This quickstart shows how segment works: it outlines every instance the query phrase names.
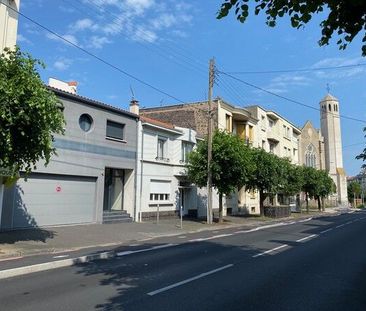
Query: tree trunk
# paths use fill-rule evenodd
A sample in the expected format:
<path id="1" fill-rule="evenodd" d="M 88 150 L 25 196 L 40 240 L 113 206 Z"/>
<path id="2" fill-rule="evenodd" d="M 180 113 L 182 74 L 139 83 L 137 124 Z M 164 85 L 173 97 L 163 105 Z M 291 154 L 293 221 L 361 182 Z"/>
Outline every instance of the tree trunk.
<path id="1" fill-rule="evenodd" d="M 260 203 L 260 216 L 262 216 L 263 218 L 264 214 L 264 201 L 266 197 L 265 196 L 263 191 L 261 190 L 259 191 L 260 197 L 259 199 Z"/>
<path id="2" fill-rule="evenodd" d="M 321 209 L 321 205 L 320 196 L 317 196 L 318 210 L 320 213 Z"/>
<path id="3" fill-rule="evenodd" d="M 223 196 L 220 192 L 219 194 L 219 223 L 222 223 L 223 221 Z"/>
<path id="4" fill-rule="evenodd" d="M 308 197 L 308 193 L 306 193 L 306 210 L 308 214 L 309 212 L 309 206 Z"/>
<path id="5" fill-rule="evenodd" d="M 321 197 L 322 205 L 322 210 L 324 213 L 325 209 L 325 197 L 323 197 L 325 196 Z"/>

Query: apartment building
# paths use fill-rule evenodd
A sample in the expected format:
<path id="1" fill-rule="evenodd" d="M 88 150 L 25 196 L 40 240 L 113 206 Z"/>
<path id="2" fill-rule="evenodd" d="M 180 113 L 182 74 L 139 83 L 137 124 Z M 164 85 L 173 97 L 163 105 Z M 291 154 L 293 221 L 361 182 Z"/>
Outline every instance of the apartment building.
<path id="1" fill-rule="evenodd" d="M 5 47 L 14 48 L 17 39 L 18 13 L 20 4 L 20 0 L 0 0 L 0 54 Z"/>

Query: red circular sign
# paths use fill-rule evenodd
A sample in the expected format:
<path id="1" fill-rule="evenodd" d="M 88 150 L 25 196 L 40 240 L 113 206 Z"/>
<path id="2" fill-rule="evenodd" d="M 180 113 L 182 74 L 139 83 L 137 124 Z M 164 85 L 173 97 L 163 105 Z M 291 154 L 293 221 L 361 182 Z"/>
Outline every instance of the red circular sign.
<path id="1" fill-rule="evenodd" d="M 57 186 L 56 188 L 56 192 L 61 192 L 61 186 Z"/>

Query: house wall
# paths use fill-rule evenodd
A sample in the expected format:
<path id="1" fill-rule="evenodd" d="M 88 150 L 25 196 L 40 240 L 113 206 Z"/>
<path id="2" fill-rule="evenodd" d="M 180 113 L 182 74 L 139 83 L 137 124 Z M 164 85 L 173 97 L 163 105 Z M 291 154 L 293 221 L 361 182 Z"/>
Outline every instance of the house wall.
<path id="1" fill-rule="evenodd" d="M 124 209 L 133 217 L 135 206 L 135 195 L 134 191 L 137 141 L 137 116 L 122 112 L 118 113 L 106 108 L 95 107 L 73 97 L 65 96 L 61 93 L 56 92 L 64 107 L 64 114 L 66 122 L 65 135 L 54 135 L 54 146 L 58 154 L 53 156 L 46 167 L 43 162 L 38 163 L 35 172 L 38 178 L 47 179 L 47 176 L 51 176 L 50 182 L 57 179 L 66 180 L 71 176 L 78 179 L 91 178 L 95 181 L 95 201 L 93 222 L 102 222 L 103 218 L 104 176 L 106 167 L 125 170 Z M 24 187 L 24 181 L 22 178 L 14 187 L 5 191 L 1 228 L 12 228 L 14 221 L 14 212 L 19 206 L 14 205 L 10 199 L 18 187 Z M 124 142 L 106 139 L 106 120 L 111 120 L 125 124 Z M 79 116 L 86 113 L 92 117 L 93 123 L 90 131 L 86 133 L 79 127 Z M 45 193 L 44 200 L 51 200 L 47 202 L 43 201 L 44 206 L 52 206 L 54 198 L 54 193 Z M 32 186 L 37 187 L 30 177 L 26 188 L 32 192 Z M 60 190 L 59 196 L 67 196 L 66 192 Z M 27 202 L 25 200 L 23 209 L 26 213 Z M 49 190 L 54 192 L 57 184 Z"/>
<path id="2" fill-rule="evenodd" d="M 14 11 L 10 9 L 3 4 L 4 3 L 9 6 L 18 11 L 19 12 L 20 0 L 2 0 L 0 3 L 0 54 L 6 46 L 12 48 L 15 46 L 17 37 L 18 18 L 18 14 Z"/>

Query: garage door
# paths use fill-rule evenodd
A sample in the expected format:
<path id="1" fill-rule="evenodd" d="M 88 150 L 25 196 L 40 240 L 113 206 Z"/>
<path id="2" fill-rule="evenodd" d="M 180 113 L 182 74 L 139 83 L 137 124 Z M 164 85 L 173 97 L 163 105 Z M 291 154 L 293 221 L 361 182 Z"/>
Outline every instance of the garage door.
<path id="1" fill-rule="evenodd" d="M 27 181 L 20 179 L 17 184 L 12 190 L 11 196 L 12 202 L 12 223 L 10 227 L 17 228 L 65 224 L 88 223 L 95 221 L 95 206 L 96 178 L 73 176 L 42 174 L 33 174 L 28 177 Z M 5 208 L 8 209 L 10 196 L 6 193 L 5 201 L 7 202 Z"/>

